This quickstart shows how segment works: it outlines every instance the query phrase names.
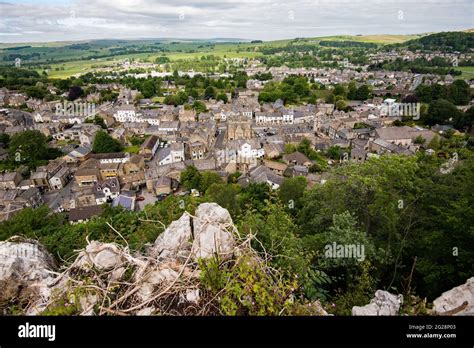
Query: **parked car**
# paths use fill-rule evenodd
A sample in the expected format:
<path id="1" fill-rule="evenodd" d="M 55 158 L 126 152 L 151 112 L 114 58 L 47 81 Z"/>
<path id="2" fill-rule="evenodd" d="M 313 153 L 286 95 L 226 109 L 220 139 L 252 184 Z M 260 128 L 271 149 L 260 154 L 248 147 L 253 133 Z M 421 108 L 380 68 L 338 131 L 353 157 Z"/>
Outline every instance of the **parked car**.
<path id="1" fill-rule="evenodd" d="M 144 201 L 145 199 L 145 197 L 141 196 L 137 196 L 136 199 L 136 201 Z"/>
<path id="2" fill-rule="evenodd" d="M 156 196 L 158 201 L 162 201 L 166 199 L 168 196 L 168 194 L 160 194 Z"/>

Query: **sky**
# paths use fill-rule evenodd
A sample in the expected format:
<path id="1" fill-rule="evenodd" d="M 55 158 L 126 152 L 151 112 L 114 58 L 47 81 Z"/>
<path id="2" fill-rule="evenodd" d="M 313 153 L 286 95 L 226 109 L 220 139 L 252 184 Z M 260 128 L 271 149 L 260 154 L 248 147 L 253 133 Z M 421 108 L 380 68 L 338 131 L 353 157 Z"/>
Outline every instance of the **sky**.
<path id="1" fill-rule="evenodd" d="M 69 0 L 0 0 L 0 42 L 39 42 L 84 40 L 110 38 L 130 39 L 135 38 L 192 38 L 197 39 L 228 38 L 269 40 L 336 35 L 407 34 L 462 30 L 474 27 L 474 0 L 290 0 L 286 1 L 260 0 Z"/>

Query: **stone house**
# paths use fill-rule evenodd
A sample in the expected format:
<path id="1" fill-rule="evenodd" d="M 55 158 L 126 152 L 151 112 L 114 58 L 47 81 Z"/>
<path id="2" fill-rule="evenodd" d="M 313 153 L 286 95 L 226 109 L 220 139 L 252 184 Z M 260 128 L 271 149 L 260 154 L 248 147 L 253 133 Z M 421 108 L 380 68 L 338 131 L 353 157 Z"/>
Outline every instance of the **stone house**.
<path id="1" fill-rule="evenodd" d="M 145 159 L 150 160 L 153 158 L 159 146 L 160 142 L 158 137 L 154 135 L 148 137 L 143 144 L 142 144 L 139 152 Z"/>
<path id="2" fill-rule="evenodd" d="M 115 198 L 120 194 L 120 186 L 118 181 L 115 177 L 111 179 L 108 179 L 104 181 L 99 182 L 95 182 L 93 189 L 95 197 L 96 203 L 98 205 L 106 203 L 111 201 Z"/>
<path id="3" fill-rule="evenodd" d="M 17 172 L 10 172 L 8 173 L 0 174 L 0 189 L 15 189 L 21 181 L 22 179 L 21 175 Z"/>

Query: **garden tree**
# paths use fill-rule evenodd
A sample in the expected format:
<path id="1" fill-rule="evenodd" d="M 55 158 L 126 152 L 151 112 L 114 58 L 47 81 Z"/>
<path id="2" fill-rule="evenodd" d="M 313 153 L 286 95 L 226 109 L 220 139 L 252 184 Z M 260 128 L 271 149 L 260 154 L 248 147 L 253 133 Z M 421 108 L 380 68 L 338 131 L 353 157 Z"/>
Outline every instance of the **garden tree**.
<path id="1" fill-rule="evenodd" d="M 45 98 L 46 94 L 48 93 L 46 89 L 44 87 L 34 86 L 29 86 L 24 89 L 24 91 L 28 97 L 32 98 L 41 99 Z"/>
<path id="2" fill-rule="evenodd" d="M 263 183 L 250 183 L 247 187 L 243 188 L 239 194 L 238 199 L 239 208 L 253 211 L 257 210 L 260 211 L 264 208 L 265 202 L 270 198 L 271 194 L 271 190 L 267 184 Z"/>
<path id="3" fill-rule="evenodd" d="M 278 84 L 273 82 L 271 82 L 266 84 L 264 88 L 259 94 L 259 102 L 274 102 L 279 99 L 281 98 L 282 93 L 279 89 Z"/>
<path id="4" fill-rule="evenodd" d="M 236 184 L 215 183 L 210 186 L 206 192 L 206 195 L 209 200 L 216 203 L 225 208 L 229 210 L 230 214 L 234 217 L 239 213 L 239 205 L 237 200 L 237 196 L 240 191 L 240 186 Z"/>
<path id="5" fill-rule="evenodd" d="M 223 183 L 222 179 L 218 173 L 206 171 L 201 173 L 201 175 L 199 187 L 199 191 L 202 192 L 206 192 L 207 190 L 212 184 L 217 183 Z"/>
<path id="6" fill-rule="evenodd" d="M 324 232 L 308 236 L 304 240 L 304 246 L 309 250 L 316 251 L 312 261 L 313 267 L 325 273 L 331 280 L 331 284 L 332 288 L 336 288 L 348 289 L 350 285 L 359 281 L 359 276 L 364 270 L 364 261 L 374 264 L 378 264 L 382 263 L 385 255 L 383 251 L 377 250 L 373 242 L 368 235 L 358 229 L 356 219 L 347 211 L 342 213 L 333 215 L 332 220 L 332 225 Z M 343 246 L 354 246 L 351 257 L 348 255 L 338 255 L 338 245 Z M 375 289 L 370 289 L 362 295 L 368 296 L 367 301 L 371 298 Z M 364 303 L 352 303 L 350 309 L 354 305 L 361 305 Z"/>
<path id="7" fill-rule="evenodd" d="M 315 163 L 309 167 L 309 173 L 318 173 L 323 171 L 324 169 L 324 167 L 320 165 L 322 164 L 316 163 Z"/>
<path id="8" fill-rule="evenodd" d="M 209 86 L 205 89 L 204 94 L 204 99 L 208 100 L 211 99 L 215 99 L 216 97 L 216 91 L 214 87 L 210 86 Z"/>
<path id="9" fill-rule="evenodd" d="M 294 83 L 293 90 L 300 98 L 309 96 L 310 92 L 309 86 L 305 79 L 305 81 L 299 80 Z"/>
<path id="10" fill-rule="evenodd" d="M 443 175 L 436 174 L 426 186 L 425 193 L 421 198 L 417 212 L 419 224 L 415 225 L 410 239 L 406 249 L 403 250 L 403 259 L 405 264 L 413 264 L 413 256 L 417 256 L 413 282 L 417 292 L 426 296 L 431 299 L 459 284 L 463 284 L 474 273 L 474 251 L 469 246 L 474 244 L 474 199 L 472 193 L 474 189 L 474 158 L 471 151 L 470 156 L 459 164 L 451 174 Z M 442 283 L 438 279 L 443 279 Z"/>
<path id="11" fill-rule="evenodd" d="M 155 95 L 155 86 L 152 80 L 146 80 L 141 86 L 141 87 L 140 91 L 144 98 L 150 98 Z"/>
<path id="12" fill-rule="evenodd" d="M 94 140 L 92 150 L 95 153 L 111 153 L 118 152 L 122 151 L 123 147 L 119 141 L 111 137 L 106 131 L 101 130 L 97 132 Z"/>
<path id="13" fill-rule="evenodd" d="M 308 99 L 308 103 L 312 104 L 316 104 L 318 103 L 318 99 L 319 99 L 317 94 L 315 93 L 311 93 Z"/>
<path id="14" fill-rule="evenodd" d="M 444 99 L 456 105 L 467 105 L 470 100 L 470 89 L 468 84 L 463 80 L 457 80 L 450 85 L 443 85 L 437 84 L 429 86 L 423 84 L 417 87 L 416 91 L 416 95 L 420 101 L 426 103 L 430 103 L 439 99 Z"/>
<path id="15" fill-rule="evenodd" d="M 357 100 L 366 100 L 370 98 L 370 91 L 369 86 L 365 85 L 361 85 L 357 90 L 355 96 Z"/>
<path id="16" fill-rule="evenodd" d="M 263 73 L 258 73 L 253 76 L 253 78 L 262 81 L 267 81 L 273 79 L 273 77 L 271 73 L 269 71 L 268 73 L 262 72 Z"/>
<path id="17" fill-rule="evenodd" d="M 418 103 L 419 100 L 417 96 L 415 95 L 412 94 L 408 95 L 402 99 L 402 103 Z"/>
<path id="18" fill-rule="evenodd" d="M 474 106 L 472 106 L 463 113 L 465 114 L 460 114 L 454 121 L 454 127 L 459 130 L 462 131 L 466 131 L 467 133 L 471 133 L 473 125 L 474 125 Z"/>
<path id="19" fill-rule="evenodd" d="M 331 296 L 331 301 L 334 305 L 328 308 L 328 312 L 333 315 L 348 316 L 352 315 L 352 308 L 355 306 L 365 306 L 373 297 L 373 295 L 377 288 L 377 279 L 373 278 L 374 268 L 369 260 L 362 261 L 359 267 L 355 268 L 351 276 L 355 280 L 349 283 L 345 291 L 338 289 L 336 283 L 331 283 L 331 288 L 337 288 L 334 292 L 334 296 Z"/>
<path id="20" fill-rule="evenodd" d="M 188 87 L 185 91 L 189 97 L 191 97 L 195 99 L 199 98 L 199 93 L 197 89 L 193 88 L 188 89 Z"/>
<path id="21" fill-rule="evenodd" d="M 219 93 L 217 96 L 217 100 L 219 101 L 223 101 L 224 103 L 228 103 L 228 99 L 227 94 L 223 93 Z"/>
<path id="22" fill-rule="evenodd" d="M 38 239 L 50 252 L 55 248 L 58 241 L 56 241 L 52 244 L 45 243 L 45 238 L 56 230 L 60 230 L 63 226 L 67 225 L 67 220 L 64 214 L 51 214 L 46 204 L 36 209 L 28 208 L 20 210 L 12 219 L 7 220 L 0 224 L 0 240 L 4 240 L 15 235 L 20 235 L 31 238 Z M 54 252 L 53 255 L 58 256 Z"/>
<path id="23" fill-rule="evenodd" d="M 248 77 L 246 72 L 244 71 L 237 71 L 234 75 L 235 87 L 240 88 L 246 88 Z"/>
<path id="24" fill-rule="evenodd" d="M 104 119 L 97 115 L 93 117 L 95 118 L 89 118 L 84 122 L 87 123 L 92 123 L 99 126 L 103 129 L 107 129 L 107 125 L 105 123 Z"/>
<path id="25" fill-rule="evenodd" d="M 170 95 L 166 97 L 165 96 L 164 104 L 169 105 L 173 105 L 178 106 L 176 105 L 181 105 L 185 104 L 188 100 L 188 96 L 186 92 L 180 91 L 182 92 L 179 92 L 175 95 Z"/>
<path id="26" fill-rule="evenodd" d="M 207 111 L 206 105 L 203 102 L 199 101 L 194 101 L 192 107 L 196 112 L 196 114 L 199 114 Z"/>
<path id="27" fill-rule="evenodd" d="M 311 90 L 306 78 L 295 76 L 289 76 L 280 83 L 272 82 L 265 84 L 264 89 L 259 93 L 259 102 L 274 102 L 279 99 L 283 100 L 285 104 L 295 104 L 304 101 L 308 101 L 313 98 L 311 94 Z"/>
<path id="28" fill-rule="evenodd" d="M 438 136 L 434 136 L 428 144 L 427 143 L 426 149 L 430 149 L 437 150 L 440 148 L 440 140 Z"/>
<path id="29" fill-rule="evenodd" d="M 416 91 L 416 95 L 422 103 L 430 103 L 435 100 L 440 99 L 447 99 L 448 97 L 448 91 L 446 87 L 441 85 L 437 84 L 431 86 L 427 86 L 427 85 L 422 84 L 417 87 Z"/>
<path id="30" fill-rule="evenodd" d="M 119 94 L 116 92 L 108 90 L 100 90 L 100 98 L 99 102 L 109 102 L 116 101 Z"/>
<path id="31" fill-rule="evenodd" d="M 473 157 L 471 152 L 452 174 L 440 175 L 438 160 L 432 157 L 408 158 L 401 156 L 383 156 L 358 165 L 350 163 L 335 170 L 325 185 L 315 187 L 305 196 L 303 207 L 299 213 L 298 219 L 299 231 L 311 240 L 312 236 L 325 232 L 331 225 L 333 215 L 349 211 L 358 223 L 357 230 L 364 231 L 378 249 L 377 254 L 383 256 L 383 262 L 373 262 L 375 270 L 372 275 L 388 288 L 393 286 L 400 290 L 404 287 L 414 261 L 412 257 L 417 256 L 418 260 L 412 282 L 411 287 L 433 296 L 464 282 L 468 277 L 467 273 L 472 273 L 473 253 L 462 250 L 457 257 L 453 257 L 453 246 L 472 244 L 472 206 L 471 197 L 473 178 Z M 456 188 L 450 193 L 448 187 Z M 446 281 L 439 282 L 440 277 Z"/>
<path id="32" fill-rule="evenodd" d="M 454 122 L 459 118 L 462 117 L 461 112 L 457 109 L 455 105 L 448 101 L 443 99 L 439 99 L 434 101 L 430 103 L 428 111 L 426 116 L 422 119 L 425 124 L 430 125 L 434 125 L 438 124 L 442 125 L 446 124 L 450 124 Z"/>
<path id="33" fill-rule="evenodd" d="M 301 209 L 301 203 L 305 190 L 307 186 L 307 181 L 305 177 L 301 176 L 290 178 L 286 178 L 283 182 L 279 188 L 278 193 L 280 200 L 285 207 L 292 213 L 296 214 L 297 210 Z"/>
<path id="34" fill-rule="evenodd" d="M 180 183 L 188 190 L 195 189 L 199 190 L 201 183 L 202 176 L 198 169 L 196 167 L 192 166 L 188 166 L 180 175 Z"/>
<path id="35" fill-rule="evenodd" d="M 3 144 L 3 147 L 7 148 L 8 147 L 10 142 L 10 138 L 9 134 L 5 133 L 0 133 L 0 144 Z"/>
<path id="36" fill-rule="evenodd" d="M 82 88 L 78 86 L 72 86 L 69 90 L 68 95 L 68 99 L 69 101 L 73 101 L 84 96 L 84 92 Z"/>
<path id="37" fill-rule="evenodd" d="M 308 287 L 304 290 L 310 295 L 316 291 L 314 288 L 317 284 L 312 281 L 313 272 L 311 272 L 310 265 L 311 254 L 305 250 L 302 239 L 295 234 L 296 227 L 290 216 L 282 205 L 278 203 L 267 200 L 264 202 L 264 208 L 260 211 L 247 210 L 242 217 L 238 226 L 239 232 L 245 235 L 251 234 L 257 237 L 252 242 L 255 249 L 275 256 L 270 261 L 272 265 L 293 276 L 297 276 L 299 284 Z"/>
<path id="38" fill-rule="evenodd" d="M 288 104 L 294 104 L 298 102 L 299 96 L 293 89 L 293 88 L 287 85 L 283 85 L 281 89 L 281 99 L 284 101 L 285 105 Z"/>
<path id="39" fill-rule="evenodd" d="M 343 100 L 338 100 L 337 102 L 336 100 L 335 106 L 337 110 L 346 110 L 347 106 L 347 103 Z"/>
<path id="40" fill-rule="evenodd" d="M 357 88 L 356 83 L 355 81 L 351 81 L 348 86 L 348 91 L 347 98 L 350 100 L 356 100 L 357 98 L 356 99 Z"/>
<path id="41" fill-rule="evenodd" d="M 235 183 L 233 184 L 237 183 L 238 179 L 242 174 L 241 172 L 237 171 L 236 172 L 229 175 L 228 178 L 228 183 Z"/>
<path id="42" fill-rule="evenodd" d="M 420 145 L 424 145 L 422 144 L 426 143 L 426 139 L 423 136 L 419 135 L 415 138 L 414 143 L 415 144 Z"/>
<path id="43" fill-rule="evenodd" d="M 286 143 L 284 147 L 284 150 L 285 154 L 290 154 L 296 152 L 297 150 L 295 145 L 290 143 Z"/>
<path id="44" fill-rule="evenodd" d="M 326 103 L 333 104 L 335 101 L 335 97 L 333 93 L 329 93 L 326 97 L 325 100 Z"/>
<path id="45" fill-rule="evenodd" d="M 163 228 L 144 224 L 139 221 L 141 215 L 131 212 L 127 212 L 122 209 L 111 209 L 106 218 L 102 217 L 94 218 L 87 225 L 83 224 L 72 226 L 67 222 L 67 217 L 63 214 L 51 214 L 47 206 L 44 205 L 36 209 L 26 208 L 19 212 L 15 217 L 0 225 L 0 241 L 15 235 L 22 235 L 28 238 L 39 240 L 55 258 L 62 260 L 77 254 L 76 250 L 86 247 L 88 237 L 94 240 L 99 240 L 103 242 L 109 242 L 124 243 L 121 238 L 117 238 L 117 234 L 105 223 L 108 222 L 120 231 L 130 246 L 136 250 L 143 248 L 145 243 L 154 241 Z"/>
<path id="46" fill-rule="evenodd" d="M 333 215 L 349 211 L 354 217 L 358 223 L 358 229 L 368 235 L 380 249 L 386 250 L 385 259 L 393 261 L 392 257 L 400 249 L 400 242 L 415 214 L 413 203 L 421 194 L 421 187 L 424 180 L 416 175 L 419 168 L 415 158 L 408 158 L 401 156 L 384 156 L 379 159 L 371 159 L 362 164 L 349 163 L 336 169 L 329 179 L 324 185 L 315 187 L 304 197 L 303 208 L 299 211 L 298 218 L 300 233 L 309 236 L 327 231 L 333 222 Z M 377 265 L 377 270 L 381 273 L 386 269 L 381 265 Z"/>
<path id="47" fill-rule="evenodd" d="M 163 64 L 170 63 L 170 59 L 168 57 L 164 56 L 161 56 L 155 59 L 155 61 L 156 64 Z"/>
<path id="48" fill-rule="evenodd" d="M 302 153 L 312 160 L 316 160 L 318 158 L 318 154 L 317 153 L 314 149 L 312 144 L 310 140 L 306 138 L 304 138 L 298 145 L 296 150 Z"/>
<path id="49" fill-rule="evenodd" d="M 354 214 L 364 231 L 372 235 L 382 225 L 380 240 L 396 232 L 394 224 L 399 218 L 401 211 L 398 207 L 399 190 L 406 192 L 405 199 L 405 206 L 419 194 L 419 187 L 415 185 L 419 180 L 416 175 L 419 168 L 415 158 L 400 156 L 384 156 L 378 159 L 370 159 L 362 164 L 350 163 L 335 170 L 324 185 L 314 187 L 305 198 L 304 206 L 301 210 L 299 216 L 303 233 L 318 233 L 326 230 L 332 222 L 332 215 L 348 211 Z M 392 223 L 388 224 L 387 218 L 393 218 Z M 385 239 L 390 245 L 391 239 Z M 346 180 L 339 180 L 342 176 Z M 352 197 L 348 201 L 347 197 Z"/>
<path id="50" fill-rule="evenodd" d="M 338 84 L 334 86 L 333 94 L 336 96 L 341 96 L 345 98 L 347 96 L 347 92 L 345 88 L 342 84 Z"/>
<path id="51" fill-rule="evenodd" d="M 463 80 L 459 79 L 460 80 L 456 80 L 450 85 L 449 86 L 449 98 L 452 103 L 456 105 L 466 105 L 470 103 L 471 97 L 470 87 L 468 83 Z"/>
<path id="52" fill-rule="evenodd" d="M 28 130 L 24 132 L 14 134 L 11 138 L 8 150 L 8 158 L 10 162 L 17 164 L 23 164 L 29 167 L 30 169 L 40 165 L 46 164 L 48 160 L 58 157 L 62 153 L 57 149 L 49 148 L 47 142 L 46 136 L 40 132 L 35 130 Z"/>
<path id="53" fill-rule="evenodd" d="M 338 146 L 337 145 L 329 147 L 326 153 L 326 156 L 334 160 L 341 160 L 343 155 L 345 151 L 344 151 Z"/>

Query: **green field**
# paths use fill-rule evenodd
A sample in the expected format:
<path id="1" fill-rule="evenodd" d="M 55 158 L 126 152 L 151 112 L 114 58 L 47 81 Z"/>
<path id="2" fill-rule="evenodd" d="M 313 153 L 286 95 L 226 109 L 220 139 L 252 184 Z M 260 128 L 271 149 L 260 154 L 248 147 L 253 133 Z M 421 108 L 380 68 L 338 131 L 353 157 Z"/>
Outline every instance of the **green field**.
<path id="1" fill-rule="evenodd" d="M 401 43 L 409 40 L 416 39 L 423 35 L 397 35 L 383 34 L 381 35 L 373 35 L 357 36 L 343 35 L 323 37 L 308 39 L 303 40 L 306 41 L 316 40 L 325 41 L 353 41 L 371 43 L 381 44 L 383 45 L 388 44 Z"/>
<path id="2" fill-rule="evenodd" d="M 455 69 L 458 70 L 462 71 L 462 75 L 455 77 L 458 79 L 470 79 L 468 80 L 474 79 L 474 66 L 470 66 L 466 67 L 459 67 Z"/>
<path id="3" fill-rule="evenodd" d="M 399 43 L 420 37 L 422 35 L 375 35 L 359 36 L 340 35 L 334 36 L 272 41 L 259 43 L 241 42 L 215 42 L 203 40 L 175 40 L 171 39 L 143 40 L 96 40 L 88 42 L 65 42 L 10 44 L 0 44 L 0 64 L 13 64 L 12 58 L 16 55 L 30 58 L 22 59 L 22 65 L 27 66 L 32 65 L 40 74 L 47 66 L 49 78 L 66 78 L 78 74 L 82 74 L 114 63 L 127 58 L 150 62 L 154 62 L 159 56 L 167 56 L 172 62 L 198 59 L 204 56 L 211 55 L 222 58 L 254 58 L 263 55 L 260 51 L 263 47 L 268 48 L 282 47 L 291 44 L 295 45 L 304 44 L 316 44 L 320 41 L 354 41 L 381 44 L 388 44 Z M 148 50 L 154 52 L 138 52 L 141 50 Z"/>
<path id="4" fill-rule="evenodd" d="M 133 154 L 137 154 L 139 153 L 140 147 L 139 145 L 134 145 L 136 146 L 129 146 L 124 148 L 123 151 L 123 152 Z"/>

